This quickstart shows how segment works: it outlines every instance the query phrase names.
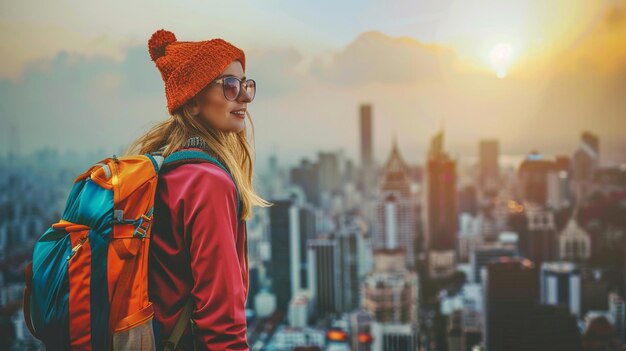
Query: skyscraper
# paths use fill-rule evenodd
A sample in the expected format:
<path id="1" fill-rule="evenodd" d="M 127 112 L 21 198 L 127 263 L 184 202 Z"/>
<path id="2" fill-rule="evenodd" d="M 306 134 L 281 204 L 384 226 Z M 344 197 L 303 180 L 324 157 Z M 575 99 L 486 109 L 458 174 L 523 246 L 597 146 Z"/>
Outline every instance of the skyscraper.
<path id="1" fill-rule="evenodd" d="M 413 215 L 413 204 L 410 192 L 410 181 L 407 166 L 399 152 L 396 140 L 394 139 L 391 152 L 382 172 L 380 183 L 380 197 L 377 204 L 376 230 L 373 237 L 374 241 L 374 248 L 379 249 L 383 248 L 390 249 L 402 249 L 405 253 L 406 265 L 414 268 L 414 243 L 416 230 Z"/>
<path id="2" fill-rule="evenodd" d="M 373 184 L 374 175 L 373 144 L 373 132 L 372 109 L 371 104 L 362 104 L 360 107 L 360 150 L 361 158 L 362 180 L 363 192 L 369 192 L 370 188 Z"/>
<path id="3" fill-rule="evenodd" d="M 481 188 L 485 191 L 493 191 L 498 189 L 499 185 L 499 160 L 498 162 L 499 154 L 499 144 L 497 140 L 481 140 L 479 146 L 479 181 Z"/>
<path id="4" fill-rule="evenodd" d="M 332 318 L 341 313 L 343 292 L 341 264 L 341 256 L 338 239 L 332 234 L 308 240 L 309 289 L 312 293 L 316 318 Z"/>
<path id="5" fill-rule="evenodd" d="M 426 236 L 426 246 L 428 250 L 429 272 L 431 276 L 436 277 L 448 276 L 454 272 L 456 259 L 455 254 L 457 240 L 458 222 L 458 200 L 456 188 L 456 164 L 443 149 L 444 136 L 443 132 L 439 132 L 432 140 L 428 156 L 424 182 L 424 205 L 422 211 Z"/>
<path id="6" fill-rule="evenodd" d="M 299 291 L 302 285 L 300 281 L 301 274 L 300 267 L 300 239 L 301 241 L 299 214 L 299 207 L 295 204 L 293 200 L 273 200 L 274 206 L 269 208 L 271 245 L 271 252 L 270 275 L 272 279 L 272 289 L 276 296 L 276 305 L 277 309 L 287 312 L 289 302 L 294 294 Z"/>
<path id="7" fill-rule="evenodd" d="M 483 283 L 484 304 L 485 308 L 483 317 L 484 335 L 484 344 L 487 351 L 510 350 L 521 350 L 523 324 L 524 316 L 539 300 L 539 283 L 537 269 L 533 263 L 527 259 L 507 258 L 502 258 L 489 264 L 484 272 Z"/>

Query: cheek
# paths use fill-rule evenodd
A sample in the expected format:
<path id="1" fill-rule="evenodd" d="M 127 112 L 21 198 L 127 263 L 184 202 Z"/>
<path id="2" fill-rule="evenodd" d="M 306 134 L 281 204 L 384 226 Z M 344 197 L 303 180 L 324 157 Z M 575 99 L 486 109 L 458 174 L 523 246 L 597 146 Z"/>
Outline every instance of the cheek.
<path id="1" fill-rule="evenodd" d="M 222 98 L 216 97 L 211 94 L 211 96 L 208 96 L 205 100 L 204 106 L 202 110 L 203 117 L 210 123 L 218 125 L 225 122 L 229 116 L 229 111 L 230 111 L 228 102 Z"/>

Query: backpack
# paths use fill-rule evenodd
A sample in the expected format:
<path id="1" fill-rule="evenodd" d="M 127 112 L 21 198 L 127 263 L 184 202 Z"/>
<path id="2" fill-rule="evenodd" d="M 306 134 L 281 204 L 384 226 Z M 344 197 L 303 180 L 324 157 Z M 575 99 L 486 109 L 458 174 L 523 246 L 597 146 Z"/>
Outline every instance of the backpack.
<path id="1" fill-rule="evenodd" d="M 35 244 L 32 260 L 25 269 L 26 286 L 24 292 L 24 319 L 32 334 L 45 343 L 47 350 L 155 350 L 156 344 L 152 322 L 154 311 L 148 296 L 148 260 L 154 204 L 159 173 L 183 163 L 211 162 L 222 168 L 233 178 L 227 168 L 216 159 L 203 151 L 186 149 L 176 151 L 164 159 L 160 154 L 163 148 L 157 152 L 131 156 L 106 158 L 95 164 L 75 179 L 61 219 L 46 230 Z M 194 306 L 190 297 L 166 345 L 166 350 L 174 350 L 190 318 Z M 241 202 L 237 191 L 239 217 Z"/>

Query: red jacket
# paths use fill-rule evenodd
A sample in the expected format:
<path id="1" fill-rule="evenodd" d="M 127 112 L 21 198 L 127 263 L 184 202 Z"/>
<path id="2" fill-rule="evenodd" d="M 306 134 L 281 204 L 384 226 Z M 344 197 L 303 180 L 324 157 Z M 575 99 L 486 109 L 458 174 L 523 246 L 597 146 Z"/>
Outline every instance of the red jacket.
<path id="1" fill-rule="evenodd" d="M 246 322 L 245 305 L 247 300 L 248 276 L 246 222 L 237 218 L 237 201 L 235 184 L 227 173 L 218 166 L 210 163 L 191 163 L 179 166 L 161 175 L 158 183 L 149 260 L 149 294 L 155 310 L 155 329 L 160 350 L 168 338 L 189 296 L 193 297 L 195 304 L 192 318 L 196 324 L 196 340 L 203 350 L 249 350 L 246 335 Z M 189 325 L 179 343 L 179 350 L 193 350 Z"/>

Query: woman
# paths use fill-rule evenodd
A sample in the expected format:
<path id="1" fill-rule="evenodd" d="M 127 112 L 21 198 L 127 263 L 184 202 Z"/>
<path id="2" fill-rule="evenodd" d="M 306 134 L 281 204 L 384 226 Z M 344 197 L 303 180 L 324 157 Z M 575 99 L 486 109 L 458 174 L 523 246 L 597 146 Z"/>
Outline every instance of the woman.
<path id="1" fill-rule="evenodd" d="M 162 349 L 189 298 L 194 302 L 191 318 L 179 343 L 178 350 L 192 350 L 195 342 L 199 349 L 220 350 L 247 350 L 245 305 L 247 300 L 248 278 L 247 243 L 245 221 L 250 218 L 252 205 L 266 207 L 272 205 L 256 194 L 252 186 L 253 152 L 246 135 L 245 117 L 249 116 L 246 105 L 254 99 L 256 86 L 254 81 L 245 77 L 245 55 L 243 51 L 222 39 L 194 42 L 178 41 L 173 33 L 162 29 L 155 32 L 149 40 L 149 53 L 163 77 L 170 118 L 158 124 L 132 144 L 127 153 L 132 154 L 151 152 L 158 150 L 166 157 L 173 152 L 185 148 L 205 151 L 218 160 L 230 171 L 232 177 L 217 165 L 210 163 L 186 163 L 161 174 L 158 183 L 150 250 L 149 294 L 155 309 L 154 326 L 158 348 Z M 237 193 L 241 202 L 240 217 L 237 218 L 238 203 Z"/>

